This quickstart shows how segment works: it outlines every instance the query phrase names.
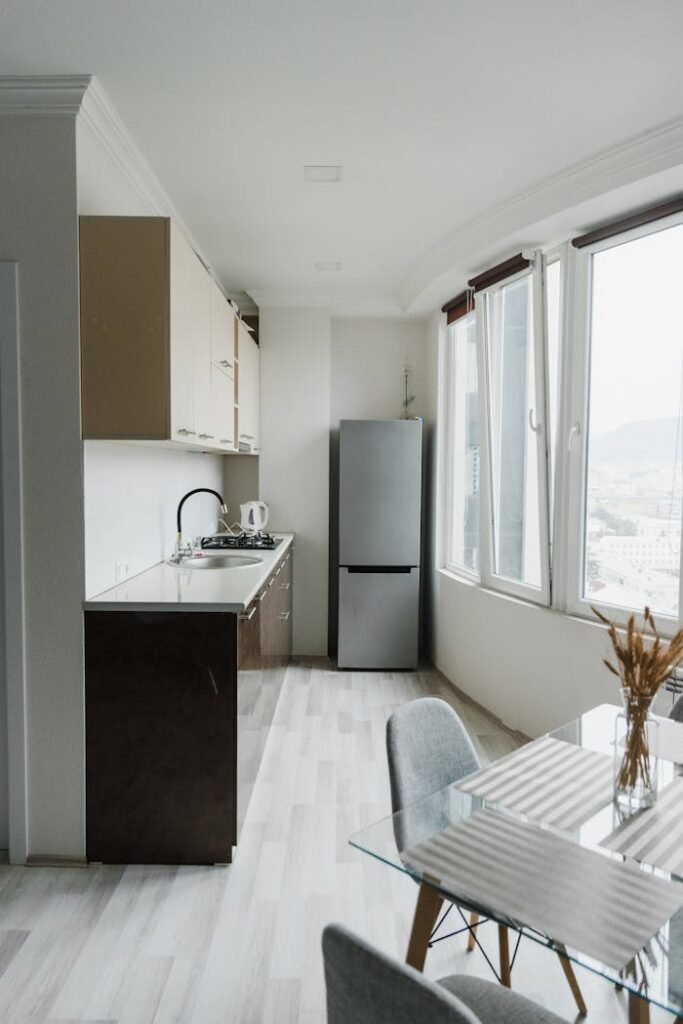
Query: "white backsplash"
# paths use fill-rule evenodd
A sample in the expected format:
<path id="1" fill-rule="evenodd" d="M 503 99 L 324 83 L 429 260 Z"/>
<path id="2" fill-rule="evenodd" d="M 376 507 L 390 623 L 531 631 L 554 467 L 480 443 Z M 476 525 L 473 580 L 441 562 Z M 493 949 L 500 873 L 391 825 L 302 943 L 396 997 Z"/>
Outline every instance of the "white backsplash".
<path id="1" fill-rule="evenodd" d="M 91 597 L 161 561 L 171 554 L 175 542 L 177 505 L 183 494 L 196 487 L 209 487 L 223 493 L 223 457 L 143 445 L 90 441 L 84 443 L 86 597 Z M 214 532 L 219 511 L 216 499 L 209 495 L 196 495 L 186 503 L 183 510 L 183 532 L 186 537 Z"/>

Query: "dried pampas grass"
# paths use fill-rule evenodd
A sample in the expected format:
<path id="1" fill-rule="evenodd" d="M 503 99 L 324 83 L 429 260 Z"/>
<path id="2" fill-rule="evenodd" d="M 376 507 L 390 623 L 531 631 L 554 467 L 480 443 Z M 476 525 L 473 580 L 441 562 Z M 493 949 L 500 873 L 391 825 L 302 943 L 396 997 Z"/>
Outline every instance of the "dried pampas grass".
<path id="1" fill-rule="evenodd" d="M 669 643 L 662 640 L 649 607 L 645 607 L 643 630 L 636 628 L 634 615 L 630 616 L 623 639 L 614 624 L 598 611 L 595 607 L 591 606 L 594 613 L 607 627 L 616 658 L 616 666 L 606 658 L 604 662 L 609 671 L 620 679 L 622 687 L 629 690 L 633 697 L 653 699 L 661 685 L 670 677 L 683 659 L 683 628 L 679 630 Z M 646 645 L 645 636 L 648 626 L 654 638 L 652 644 Z"/>
<path id="2" fill-rule="evenodd" d="M 616 775 L 615 784 L 618 791 L 634 792 L 640 783 L 649 789 L 656 780 L 652 779 L 647 723 L 650 706 L 659 688 L 672 674 L 683 659 L 683 628 L 679 630 L 670 642 L 662 641 L 649 607 L 645 607 L 643 629 L 637 629 L 633 614 L 629 618 L 624 635 L 620 634 L 615 625 L 596 609 L 591 607 L 598 619 L 607 625 L 616 660 L 616 665 L 604 658 L 604 663 L 610 672 L 620 679 L 625 703 L 628 728 L 624 755 Z M 644 635 L 649 628 L 654 639 L 648 643 Z"/>

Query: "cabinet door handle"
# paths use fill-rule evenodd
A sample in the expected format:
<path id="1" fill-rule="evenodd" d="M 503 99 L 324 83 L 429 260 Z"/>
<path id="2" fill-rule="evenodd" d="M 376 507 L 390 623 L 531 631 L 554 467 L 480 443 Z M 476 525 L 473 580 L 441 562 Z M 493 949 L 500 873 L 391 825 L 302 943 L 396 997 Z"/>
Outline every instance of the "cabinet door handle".
<path id="1" fill-rule="evenodd" d="M 253 617 L 256 611 L 256 605 L 254 604 L 249 611 L 241 612 L 238 615 L 238 621 L 250 621 Z"/>
<path id="2" fill-rule="evenodd" d="M 291 584 L 292 583 L 288 582 L 280 585 L 280 589 L 286 591 L 290 589 Z"/>
<path id="3" fill-rule="evenodd" d="M 233 364 L 230 361 L 226 360 L 220 360 L 220 365 L 225 367 L 232 368 Z"/>
<path id="4" fill-rule="evenodd" d="M 200 439 L 214 439 L 214 435 L 213 435 L 206 433 L 201 433 L 198 435 Z"/>
<path id="5" fill-rule="evenodd" d="M 289 611 L 285 611 L 278 614 L 278 619 L 283 621 L 287 621 L 288 620 L 290 616 L 290 612 Z"/>
<path id="6" fill-rule="evenodd" d="M 224 444 L 231 444 L 233 443 L 231 439 L 221 439 L 220 438 L 219 443 Z"/>
<path id="7" fill-rule="evenodd" d="M 186 428 L 179 428 L 177 432 L 179 434 L 195 436 L 196 432 L 188 429 Z"/>
<path id="8" fill-rule="evenodd" d="M 282 564 L 281 564 L 276 571 L 275 576 L 279 575 L 282 570 L 283 566 Z"/>

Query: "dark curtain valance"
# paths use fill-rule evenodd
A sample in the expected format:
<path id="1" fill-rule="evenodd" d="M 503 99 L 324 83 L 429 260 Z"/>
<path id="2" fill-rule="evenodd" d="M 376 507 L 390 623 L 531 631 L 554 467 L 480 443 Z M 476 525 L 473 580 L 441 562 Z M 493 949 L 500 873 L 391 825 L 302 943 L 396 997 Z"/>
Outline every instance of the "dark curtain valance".
<path id="1" fill-rule="evenodd" d="M 472 290 L 466 290 L 442 306 L 442 312 L 447 313 L 447 323 L 450 324 L 467 315 L 474 309 L 474 298 Z"/>
<path id="2" fill-rule="evenodd" d="M 597 228 L 572 239 L 572 245 L 580 249 L 622 233 L 675 214 L 683 211 L 683 196 L 679 196 L 666 202 L 646 208 L 636 213 L 608 222 Z"/>

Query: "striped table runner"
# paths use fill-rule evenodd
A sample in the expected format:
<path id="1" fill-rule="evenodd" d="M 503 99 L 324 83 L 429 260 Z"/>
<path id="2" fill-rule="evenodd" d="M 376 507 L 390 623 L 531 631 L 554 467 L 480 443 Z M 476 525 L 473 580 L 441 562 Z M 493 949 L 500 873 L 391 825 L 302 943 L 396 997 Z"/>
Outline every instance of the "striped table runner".
<path id="1" fill-rule="evenodd" d="M 536 821 L 552 825 L 567 831 L 576 828 L 611 801 L 613 796 L 613 760 L 610 756 L 545 736 L 496 761 L 490 766 L 470 776 L 458 784 L 459 789 L 523 814 Z"/>
<path id="2" fill-rule="evenodd" d="M 683 903 L 683 885 L 653 877 L 630 862 L 618 862 L 533 825 L 518 821 L 500 812 L 486 809 L 450 827 L 404 852 L 404 862 L 426 881 L 432 882 L 451 895 L 535 929 L 620 971 L 635 955 Z"/>
<path id="3" fill-rule="evenodd" d="M 663 790 L 654 806 L 630 817 L 600 844 L 610 850 L 683 877 L 683 779 L 677 778 Z"/>

